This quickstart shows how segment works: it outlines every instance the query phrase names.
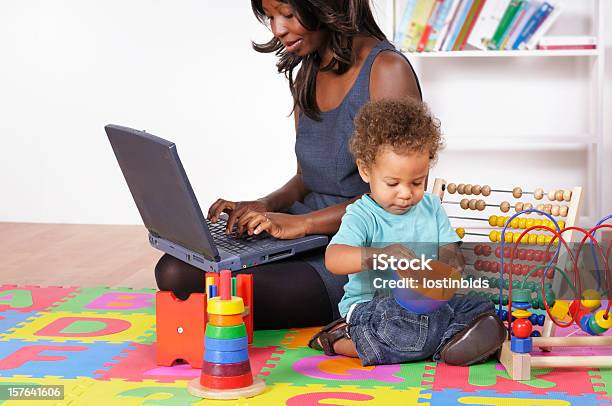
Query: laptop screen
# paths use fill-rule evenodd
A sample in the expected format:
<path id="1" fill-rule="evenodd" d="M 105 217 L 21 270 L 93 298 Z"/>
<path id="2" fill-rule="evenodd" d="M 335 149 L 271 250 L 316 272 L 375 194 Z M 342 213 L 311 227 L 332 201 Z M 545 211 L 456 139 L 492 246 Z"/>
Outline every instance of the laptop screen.
<path id="1" fill-rule="evenodd" d="M 121 169 L 146 228 L 154 235 L 166 239 L 205 256 L 209 259 L 218 260 L 219 254 L 214 244 L 200 207 L 179 158 L 175 144 L 142 131 L 115 125 L 106 125 L 105 129 Z"/>

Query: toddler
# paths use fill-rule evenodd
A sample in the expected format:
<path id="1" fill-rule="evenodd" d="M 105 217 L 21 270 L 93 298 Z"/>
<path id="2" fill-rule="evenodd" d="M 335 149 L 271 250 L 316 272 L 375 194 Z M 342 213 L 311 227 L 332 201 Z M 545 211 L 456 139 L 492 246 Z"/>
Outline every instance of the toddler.
<path id="1" fill-rule="evenodd" d="M 416 286 L 410 293 L 415 298 L 414 305 L 427 304 L 418 300 L 425 291 L 419 284 L 425 275 L 456 277 L 463 269 L 463 257 L 459 249 L 459 239 L 451 226 L 438 197 L 424 192 L 429 170 L 441 147 L 441 137 L 438 120 L 432 116 L 425 104 L 412 99 L 372 101 L 364 105 L 355 119 L 355 128 L 350 147 L 362 178 L 370 187 L 370 192 L 348 206 L 339 229 L 326 250 L 325 267 L 334 274 L 349 275 L 344 295 L 338 306 L 342 318 L 326 326 L 310 340 L 309 347 L 324 351 L 328 355 L 340 354 L 360 358 L 363 365 L 394 364 L 431 358 L 455 365 L 468 365 L 482 361 L 497 351 L 507 336 L 504 324 L 496 317 L 493 303 L 489 300 L 442 292 L 438 298 L 446 298 L 431 312 L 412 311 L 410 306 L 402 306 L 390 292 L 379 285 L 398 280 L 398 274 L 391 270 L 372 269 L 376 258 L 416 259 L 428 257 L 431 271 L 401 271 L 401 277 L 415 276 Z M 431 297 L 431 289 L 424 297 Z"/>

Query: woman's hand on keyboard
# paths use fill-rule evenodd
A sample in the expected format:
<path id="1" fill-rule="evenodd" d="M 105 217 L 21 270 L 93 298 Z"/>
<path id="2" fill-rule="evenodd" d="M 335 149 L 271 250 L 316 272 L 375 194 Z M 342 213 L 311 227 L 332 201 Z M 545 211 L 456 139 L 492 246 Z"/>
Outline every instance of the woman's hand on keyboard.
<path id="1" fill-rule="evenodd" d="M 215 222 L 219 219 L 219 216 L 223 211 L 229 215 L 226 232 L 230 233 L 234 225 L 242 216 L 248 212 L 266 212 L 268 207 L 261 201 L 245 201 L 235 202 L 226 200 L 220 198 L 210 206 L 207 217 L 210 221 Z"/>
<path id="2" fill-rule="evenodd" d="M 266 232 L 272 236 L 279 239 L 292 239 L 304 237 L 306 234 L 306 223 L 302 216 L 282 213 L 250 211 L 240 217 L 237 223 L 237 237 L 246 231 L 248 235 L 257 235 Z"/>

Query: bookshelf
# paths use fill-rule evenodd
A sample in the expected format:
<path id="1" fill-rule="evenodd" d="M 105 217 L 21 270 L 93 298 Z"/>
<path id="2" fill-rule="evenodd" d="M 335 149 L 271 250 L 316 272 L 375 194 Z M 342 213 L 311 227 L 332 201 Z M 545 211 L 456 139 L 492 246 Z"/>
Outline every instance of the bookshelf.
<path id="1" fill-rule="evenodd" d="M 576 50 L 553 50 L 483 51 L 479 50 L 424 52 L 404 52 L 413 65 L 421 82 L 424 98 L 441 121 L 447 147 L 440 159 L 439 167 L 448 157 L 453 163 L 440 171 L 449 171 L 449 167 L 467 175 L 483 171 L 480 162 L 489 162 L 492 158 L 520 154 L 523 159 L 520 164 L 528 173 L 515 175 L 507 171 L 494 171 L 502 184 L 511 184 L 519 180 L 532 180 L 530 173 L 537 171 L 545 174 L 541 182 L 552 185 L 568 183 L 558 179 L 559 162 L 567 162 L 572 167 L 559 171 L 571 178 L 569 182 L 584 186 L 585 196 L 580 225 L 590 226 L 603 216 L 602 190 L 605 186 L 603 174 L 603 105 L 605 54 L 603 23 L 602 0 L 591 0 L 576 2 L 566 0 L 567 6 L 550 31 L 556 34 L 571 35 L 593 35 L 596 39 L 596 49 Z M 387 25 L 390 39 L 394 37 L 406 0 L 392 0 L 387 3 L 388 14 L 392 17 Z M 495 89 L 506 96 L 497 112 L 491 105 L 496 103 Z M 507 119 L 515 113 L 517 120 Z M 513 168 L 511 161 L 502 163 Z M 445 172 L 439 172 L 436 176 L 444 177 Z M 547 170 L 549 162 L 554 169 Z M 534 186 L 539 186 L 538 180 L 534 180 Z"/>
<path id="2" fill-rule="evenodd" d="M 567 57 L 571 56 L 580 57 L 585 56 L 583 57 L 599 56 L 600 53 L 598 49 L 592 50 L 523 50 L 511 51 L 507 50 L 497 51 L 453 51 L 431 52 L 422 52 L 406 53 L 413 57 L 420 58 L 476 58 L 521 57 Z"/>

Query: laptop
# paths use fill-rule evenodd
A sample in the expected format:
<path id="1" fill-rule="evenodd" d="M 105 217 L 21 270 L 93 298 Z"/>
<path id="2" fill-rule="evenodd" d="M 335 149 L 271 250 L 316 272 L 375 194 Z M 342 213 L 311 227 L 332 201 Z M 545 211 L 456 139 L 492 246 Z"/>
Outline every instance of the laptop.
<path id="1" fill-rule="evenodd" d="M 224 269 L 237 270 L 287 258 L 301 252 L 324 246 L 328 243 L 328 237 L 323 235 L 313 235 L 291 240 L 282 240 L 274 238 L 265 232 L 256 236 L 236 237 L 235 228 L 229 236 L 225 233 L 227 217 L 224 212 L 221 219 L 214 223 L 205 219 L 180 160 L 174 143 L 145 132 L 117 125 L 106 125 L 105 130 L 125 179 L 144 223 L 149 232 L 149 241 L 152 246 L 196 267 L 208 272 L 217 272 Z"/>

